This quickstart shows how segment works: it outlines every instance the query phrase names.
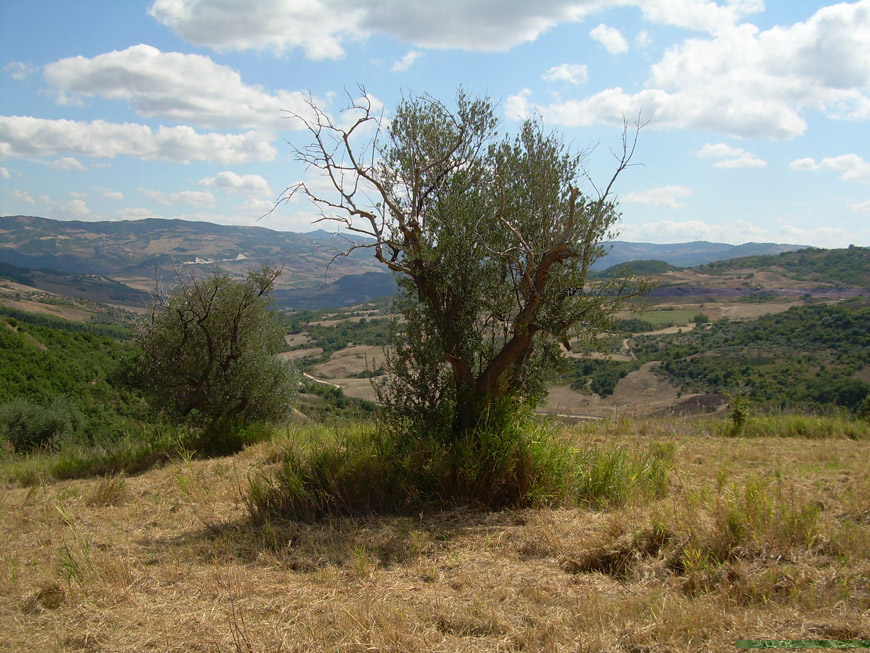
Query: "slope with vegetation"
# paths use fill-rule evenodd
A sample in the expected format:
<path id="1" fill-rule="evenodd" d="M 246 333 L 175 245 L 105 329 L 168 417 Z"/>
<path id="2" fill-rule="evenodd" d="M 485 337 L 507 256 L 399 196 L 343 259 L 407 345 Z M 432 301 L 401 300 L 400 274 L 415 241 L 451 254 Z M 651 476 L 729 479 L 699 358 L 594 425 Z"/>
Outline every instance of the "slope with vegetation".
<path id="1" fill-rule="evenodd" d="M 851 246 L 845 249 L 829 250 L 810 248 L 780 254 L 776 256 L 763 256 L 745 257 L 710 263 L 700 267 L 702 271 L 713 274 L 720 274 L 726 271 L 743 270 L 771 270 L 796 280 L 825 283 L 848 287 L 855 287 L 870 289 L 870 248 Z"/>
<path id="2" fill-rule="evenodd" d="M 814 304 L 792 308 L 786 312 L 763 316 L 752 322 L 732 322 L 723 320 L 686 333 L 655 337 L 641 335 L 634 338 L 633 350 L 641 359 L 663 361 L 659 370 L 688 391 L 736 395 L 742 393 L 755 403 L 769 407 L 822 411 L 838 407 L 859 411 L 870 393 L 870 384 L 857 377 L 870 363 L 870 306 L 856 302 L 833 305 Z"/>

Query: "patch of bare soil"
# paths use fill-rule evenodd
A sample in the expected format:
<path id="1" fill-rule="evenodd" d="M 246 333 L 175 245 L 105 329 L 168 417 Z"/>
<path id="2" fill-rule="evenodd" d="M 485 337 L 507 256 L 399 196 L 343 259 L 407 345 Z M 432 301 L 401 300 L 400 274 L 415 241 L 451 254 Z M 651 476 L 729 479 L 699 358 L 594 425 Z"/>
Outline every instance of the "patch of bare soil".
<path id="1" fill-rule="evenodd" d="M 72 321 L 81 322 L 86 322 L 92 317 L 93 312 L 82 309 L 64 305 L 48 304 L 40 302 L 36 300 L 19 300 L 11 299 L 7 296 L 3 298 L 3 302 L 12 308 L 23 311 L 58 317 Z"/>
<path id="2" fill-rule="evenodd" d="M 286 343 L 290 346 L 294 346 L 306 344 L 311 341 L 310 336 L 306 333 L 299 333 L 295 334 L 286 334 L 284 338 Z"/>
<path id="3" fill-rule="evenodd" d="M 764 315 L 781 313 L 787 311 L 796 304 L 792 303 L 748 303 L 744 302 L 729 305 L 722 308 L 722 316 L 731 319 L 755 319 Z"/>
<path id="4" fill-rule="evenodd" d="M 597 395 L 578 392 L 573 390 L 567 385 L 551 387 L 549 396 L 541 409 L 543 412 L 564 415 L 576 415 L 609 417 L 625 415 L 647 415 L 665 410 L 675 404 L 679 396 L 679 390 L 672 384 L 655 374 L 654 369 L 658 362 L 646 363 L 639 369 L 626 375 L 617 385 L 614 392 L 611 396 L 603 398 Z"/>
<path id="5" fill-rule="evenodd" d="M 346 348 L 332 354 L 328 361 L 315 366 L 313 373 L 316 377 L 335 379 L 344 378 L 370 370 L 376 370 L 383 364 L 384 360 L 383 346 L 355 345 Z"/>
<path id="6" fill-rule="evenodd" d="M 374 402 L 377 400 L 374 389 L 372 386 L 372 379 L 366 378 L 337 378 L 332 381 L 340 385 L 345 395 Z"/>
<path id="7" fill-rule="evenodd" d="M 319 355 L 323 353 L 323 349 L 319 347 L 314 348 L 293 350 L 277 354 L 278 357 L 287 360 L 296 360 L 310 356 Z"/>

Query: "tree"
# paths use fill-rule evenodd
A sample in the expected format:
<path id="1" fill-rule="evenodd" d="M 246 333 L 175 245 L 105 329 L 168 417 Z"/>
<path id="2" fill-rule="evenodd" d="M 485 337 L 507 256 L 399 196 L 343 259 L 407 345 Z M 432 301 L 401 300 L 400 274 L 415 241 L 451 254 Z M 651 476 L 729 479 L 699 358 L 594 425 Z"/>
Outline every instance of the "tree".
<path id="1" fill-rule="evenodd" d="M 282 269 L 265 266 L 237 282 L 224 273 L 216 272 L 206 279 L 184 278 L 178 273 L 176 287 L 169 292 L 159 288 L 146 321 L 141 323 L 135 337 L 140 349 L 134 365 L 134 383 L 143 390 L 151 403 L 176 420 L 187 420 L 204 427 L 210 438 L 224 438 L 233 426 L 245 422 L 280 419 L 289 411 L 296 378 L 291 366 L 275 357 L 283 341 L 283 330 L 269 306 L 268 294 Z"/>
<path id="2" fill-rule="evenodd" d="M 372 248 L 375 257 L 398 276 L 405 325 L 387 365 L 392 375 L 380 395 L 397 417 L 440 429 L 448 438 L 459 438 L 486 416 L 510 413 L 513 407 L 536 402 L 543 396 L 545 373 L 561 354 L 559 345 L 578 337 L 592 339 L 608 326 L 611 314 L 643 289 L 636 279 L 623 276 L 587 284 L 588 269 L 604 252 L 603 245 L 619 216 L 611 190 L 618 176 L 629 166 L 636 142 L 625 129 L 614 176 L 601 189 L 591 182 L 583 166 L 585 153 L 573 154 L 557 134 L 546 134 L 539 120 L 527 120 L 514 138 L 498 137 L 494 103 L 458 92 L 454 109 L 427 95 L 402 99 L 390 121 L 375 113 L 372 101 L 363 88 L 362 97 L 352 101 L 341 124 L 310 101 L 311 117 L 294 116 L 304 121 L 314 140 L 296 151 L 298 158 L 329 181 L 329 195 L 313 184 L 299 183 L 289 188 L 284 200 L 303 192 L 321 209 L 321 220 L 339 221 L 349 235 L 364 235 L 368 240 L 350 241 L 344 255 L 357 248 Z M 578 190 L 581 181 L 589 182 L 592 196 Z"/>

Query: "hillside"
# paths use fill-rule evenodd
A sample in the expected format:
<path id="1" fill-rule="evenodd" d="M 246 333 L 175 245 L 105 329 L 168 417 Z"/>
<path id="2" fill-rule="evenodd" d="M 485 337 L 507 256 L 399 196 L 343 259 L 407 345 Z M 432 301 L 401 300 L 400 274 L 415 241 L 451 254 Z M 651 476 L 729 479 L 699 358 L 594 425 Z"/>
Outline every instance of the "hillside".
<path id="1" fill-rule="evenodd" d="M 348 246 L 345 240 L 321 231 L 304 234 L 275 231 L 261 227 L 216 225 L 210 223 L 157 219 L 111 222 L 58 221 L 35 217 L 0 217 L 0 261 L 23 268 L 52 270 L 64 273 L 102 275 L 135 288 L 147 290 L 153 287 L 155 267 L 167 275 L 176 267 L 194 266 L 202 270 L 217 266 L 233 274 L 241 274 L 264 263 L 285 265 L 286 273 L 280 278 L 280 288 L 294 288 L 320 285 L 326 279 L 381 270 L 369 253 L 362 251 L 332 260 L 338 249 Z"/>
<path id="2" fill-rule="evenodd" d="M 153 289 L 156 269 L 162 278 L 170 278 L 178 270 L 208 270 L 218 267 L 236 276 L 262 264 L 283 264 L 286 272 L 279 278 L 274 298 L 282 308 L 298 310 L 347 305 L 394 293 L 395 283 L 367 249 L 359 250 L 346 257 L 333 258 L 337 252 L 349 244 L 344 238 L 322 231 L 307 233 L 280 232 L 261 227 L 223 226 L 210 223 L 160 219 L 111 222 L 60 221 L 30 216 L 0 216 L 0 275 L 43 290 L 104 302 L 141 306 L 142 292 Z M 629 261 L 657 259 L 667 266 L 685 267 L 737 256 L 775 254 L 798 246 L 748 243 L 740 246 L 703 242 L 662 245 L 616 241 L 608 244 L 606 256 L 595 264 L 598 271 Z"/>
<path id="3" fill-rule="evenodd" d="M 630 261 L 649 260 L 660 260 L 677 267 L 693 267 L 716 261 L 756 255 L 769 255 L 801 249 L 806 246 L 765 243 L 747 243 L 740 245 L 734 245 L 704 241 L 670 244 L 635 243 L 620 241 L 615 241 L 606 245 L 606 255 L 592 267 L 596 270 L 601 270 Z"/>
<path id="4" fill-rule="evenodd" d="M 845 249 L 828 250 L 815 248 L 809 248 L 798 251 L 787 252 L 774 256 L 752 256 L 714 262 L 701 266 L 699 271 L 716 275 L 754 271 L 763 271 L 781 275 L 789 279 L 816 283 L 818 282 L 843 286 L 870 288 L 870 248 L 851 246 Z"/>

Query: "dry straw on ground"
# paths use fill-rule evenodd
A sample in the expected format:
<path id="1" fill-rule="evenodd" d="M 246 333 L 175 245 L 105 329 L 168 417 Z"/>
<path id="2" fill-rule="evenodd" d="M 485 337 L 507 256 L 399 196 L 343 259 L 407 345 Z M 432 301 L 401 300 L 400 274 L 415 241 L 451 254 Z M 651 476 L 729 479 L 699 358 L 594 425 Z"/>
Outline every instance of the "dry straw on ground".
<path id="1" fill-rule="evenodd" d="M 65 482 L 30 488 L 4 488 L 0 505 L 0 637 L 6 650 L 209 651 L 712 651 L 733 649 L 734 640 L 752 638 L 825 639 L 870 638 L 870 484 L 866 472 L 870 441 L 767 439 L 746 440 L 709 437 L 698 425 L 661 421 L 588 426 L 567 435 L 577 445 L 609 443 L 628 448 L 649 446 L 650 439 L 676 443 L 677 453 L 668 496 L 658 501 L 594 510 L 574 507 L 485 513 L 460 510 L 441 514 L 337 520 L 320 524 L 270 523 L 254 528 L 245 513 L 243 498 L 248 470 L 269 458 L 276 444 L 258 445 L 233 458 L 176 463 L 136 477 Z M 785 519 L 807 509 L 806 523 Z M 752 520 L 770 514 L 767 526 Z"/>

